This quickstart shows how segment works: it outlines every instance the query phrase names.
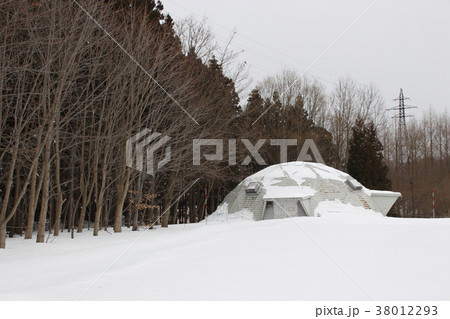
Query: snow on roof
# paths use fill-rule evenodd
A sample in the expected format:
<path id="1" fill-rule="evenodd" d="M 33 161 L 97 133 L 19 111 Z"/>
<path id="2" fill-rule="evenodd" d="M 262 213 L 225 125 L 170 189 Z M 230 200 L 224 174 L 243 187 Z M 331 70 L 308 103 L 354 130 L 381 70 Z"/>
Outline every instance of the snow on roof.
<path id="1" fill-rule="evenodd" d="M 270 166 L 246 178 L 243 182 L 247 187 L 250 182 L 258 182 L 266 192 L 264 199 L 277 198 L 301 198 L 310 197 L 314 195 L 316 191 L 311 186 L 303 185 L 307 179 L 314 179 L 318 178 L 338 181 L 343 182 L 351 176 L 340 171 L 322 164 L 309 162 L 302 162 L 298 161 L 294 162 L 284 163 Z"/>
<path id="2" fill-rule="evenodd" d="M 363 191 L 369 196 L 386 196 L 397 197 L 401 197 L 401 193 L 397 192 L 389 191 L 375 190 L 371 190 L 364 187 L 363 186 Z"/>
<path id="3" fill-rule="evenodd" d="M 350 175 L 338 170 L 320 163 L 306 162 L 297 161 L 295 162 L 283 163 L 270 166 L 248 177 L 246 185 L 253 180 L 262 180 L 265 184 L 269 184 L 272 179 L 282 176 L 286 176 L 297 181 L 300 185 L 304 180 L 304 178 L 315 178 L 320 177 L 324 179 L 330 179 L 344 182 Z"/>
<path id="4" fill-rule="evenodd" d="M 267 188 L 267 192 L 263 197 L 263 199 L 290 198 L 305 198 L 310 197 L 314 195 L 316 191 L 310 187 L 294 186 L 271 186 Z"/>
<path id="5" fill-rule="evenodd" d="M 314 169 L 315 173 L 319 175 L 322 179 L 327 179 L 341 181 L 343 182 L 350 177 L 349 175 L 333 168 L 323 165 L 320 167 L 315 167 Z"/>
<path id="6" fill-rule="evenodd" d="M 253 180 L 261 182 L 265 185 L 270 186 L 280 181 L 276 180 L 284 176 L 290 178 L 295 181 L 299 184 L 303 183 L 304 178 L 314 178 L 317 176 L 314 173 L 305 162 L 289 162 L 291 163 L 286 163 L 274 165 L 268 167 L 246 178 L 246 185 Z"/>

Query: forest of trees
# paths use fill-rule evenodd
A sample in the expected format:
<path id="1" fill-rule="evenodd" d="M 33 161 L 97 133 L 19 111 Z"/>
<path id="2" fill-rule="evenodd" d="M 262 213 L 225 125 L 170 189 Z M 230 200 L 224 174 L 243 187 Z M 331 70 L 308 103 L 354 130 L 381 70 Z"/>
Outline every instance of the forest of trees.
<path id="1" fill-rule="evenodd" d="M 57 236 L 62 231 L 70 231 L 73 235 L 91 227 L 95 236 L 108 226 L 121 233 L 122 227 L 134 227 L 198 222 L 213 211 L 227 193 L 246 176 L 263 168 L 256 164 L 229 166 L 227 157 L 222 161 L 204 161 L 198 166 L 192 165 L 192 140 L 197 139 L 248 139 L 254 143 L 260 139 L 296 139 L 298 146 L 290 146 L 287 161 L 296 160 L 305 139 L 314 139 L 326 164 L 356 175 L 368 167 L 356 166 L 359 145 L 356 141 L 358 133 L 372 136 L 365 149 L 374 148 L 364 156 L 381 156 L 385 184 L 374 183 L 366 186 L 391 187 L 404 195 L 392 214 L 403 216 L 429 217 L 431 213 L 431 190 L 436 189 L 437 217 L 449 216 L 450 195 L 444 191 L 450 188 L 450 117 L 429 111 L 423 119 L 408 122 L 407 138 L 401 141 L 396 138 L 395 122 L 387 117 L 386 107 L 376 86 L 359 84 L 349 78 L 341 79 L 330 94 L 319 81 L 305 77 L 298 81 L 299 75 L 292 70 L 268 77 L 252 89 L 247 101 L 240 101 L 239 95 L 249 84 L 246 63 L 240 63 L 238 54 L 215 43 L 211 32 L 203 22 L 188 19 L 175 23 L 169 15 L 163 13 L 163 4 L 150 0 L 123 0 L 81 1 L 82 8 L 71 1 L 15 0 L 0 3 L 0 248 L 5 248 L 7 236 L 19 235 L 30 240 L 36 232 L 36 242 L 44 242 L 50 234 Z M 146 128 L 171 137 L 171 161 L 152 176 L 127 167 L 125 145 L 129 138 Z M 268 166 L 280 162 L 279 149 L 264 143 L 259 151 Z M 248 154 L 238 146 L 235 160 L 240 164 Z M 374 182 L 368 177 L 361 176 L 361 181 Z"/>

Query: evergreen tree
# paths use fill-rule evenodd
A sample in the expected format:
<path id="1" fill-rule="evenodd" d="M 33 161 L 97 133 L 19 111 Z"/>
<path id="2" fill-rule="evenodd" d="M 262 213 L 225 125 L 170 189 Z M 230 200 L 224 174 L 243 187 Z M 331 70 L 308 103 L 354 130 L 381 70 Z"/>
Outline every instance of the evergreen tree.
<path id="1" fill-rule="evenodd" d="M 293 107 L 288 107 L 285 111 L 285 118 L 286 126 L 298 136 L 296 137 L 305 137 L 307 132 L 308 132 L 314 127 L 312 120 L 310 120 L 308 112 L 304 109 L 304 101 L 302 96 L 298 96 Z"/>
<path id="2" fill-rule="evenodd" d="M 383 147 L 381 143 L 378 139 L 376 129 L 373 122 L 370 122 L 367 126 L 362 118 L 358 118 L 352 129 L 352 137 L 349 143 L 349 155 L 347 163 L 347 170 L 349 174 L 359 181 L 365 186 L 372 189 L 388 189 L 391 187 L 391 183 L 387 176 L 388 172 L 388 169 L 384 161 L 383 151 Z"/>
<path id="3" fill-rule="evenodd" d="M 258 90 L 254 88 L 251 92 L 247 101 L 246 109 L 245 110 L 244 115 L 253 119 L 254 121 L 262 113 L 263 109 L 264 100 L 262 98 Z"/>

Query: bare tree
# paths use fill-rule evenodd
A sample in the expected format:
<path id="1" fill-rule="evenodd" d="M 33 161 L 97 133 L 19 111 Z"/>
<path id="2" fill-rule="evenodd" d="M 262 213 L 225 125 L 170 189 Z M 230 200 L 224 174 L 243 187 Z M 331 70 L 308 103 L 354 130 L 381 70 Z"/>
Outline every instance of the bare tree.
<path id="1" fill-rule="evenodd" d="M 338 160 L 341 169 L 344 168 L 347 161 L 348 151 L 348 144 L 351 134 L 351 129 L 358 117 L 373 122 L 378 130 L 384 126 L 386 122 L 384 109 L 385 109 L 382 96 L 378 89 L 373 85 L 362 85 L 349 78 L 345 78 L 340 80 L 337 85 L 330 98 L 330 111 L 328 115 L 327 129 L 332 133 L 335 144 L 338 150 Z"/>
<path id="2" fill-rule="evenodd" d="M 273 97 L 276 91 L 279 95 L 279 97 L 282 107 L 294 106 L 298 98 L 301 97 L 303 101 L 305 110 L 307 111 L 309 117 L 316 125 L 320 126 L 324 125 L 327 103 L 325 88 L 322 84 L 315 80 L 304 76 L 301 77 L 296 71 L 288 70 L 283 70 L 280 74 L 265 78 L 262 82 L 258 83 L 257 88 L 260 93 L 262 98 L 274 104 Z"/>
<path id="3" fill-rule="evenodd" d="M 225 74 L 235 83 L 237 93 L 241 94 L 248 88 L 251 83 L 249 68 L 246 62 L 241 60 L 241 55 L 244 50 L 233 50 L 232 46 L 237 34 L 236 30 L 233 30 L 223 45 L 219 44 L 213 31 L 209 24 L 207 16 L 201 19 L 197 19 L 192 15 L 178 21 L 175 25 L 175 30 L 182 44 L 183 51 L 185 55 L 190 54 L 195 54 L 205 65 L 212 59 L 216 59 L 223 69 Z"/>

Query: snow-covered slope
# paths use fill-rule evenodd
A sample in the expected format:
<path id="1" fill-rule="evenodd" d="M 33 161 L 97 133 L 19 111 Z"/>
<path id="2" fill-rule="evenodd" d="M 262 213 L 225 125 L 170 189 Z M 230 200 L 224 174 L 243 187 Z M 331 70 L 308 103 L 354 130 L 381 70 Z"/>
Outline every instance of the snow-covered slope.
<path id="1" fill-rule="evenodd" d="M 369 300 L 367 293 L 376 300 L 450 300 L 450 243 L 449 220 L 433 220 L 413 219 L 333 217 L 284 219 L 256 222 L 247 219 L 245 212 L 240 216 L 228 216 L 228 222 L 216 217 L 200 224 L 171 226 L 167 229 L 133 232 L 126 230 L 120 234 L 110 234 L 104 231 L 95 239 L 89 231 L 72 240 L 67 232 L 58 238 L 50 238 L 49 244 L 39 244 L 19 238 L 7 239 L 7 250 L 0 250 L 0 300 L 145 300 L 362 300 Z M 100 276 L 126 249 L 127 251 L 104 275 Z M 356 280 L 357 284 L 344 273 L 340 266 Z M 341 265 L 336 265 L 327 253 Z"/>

